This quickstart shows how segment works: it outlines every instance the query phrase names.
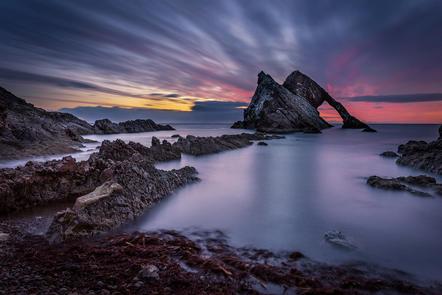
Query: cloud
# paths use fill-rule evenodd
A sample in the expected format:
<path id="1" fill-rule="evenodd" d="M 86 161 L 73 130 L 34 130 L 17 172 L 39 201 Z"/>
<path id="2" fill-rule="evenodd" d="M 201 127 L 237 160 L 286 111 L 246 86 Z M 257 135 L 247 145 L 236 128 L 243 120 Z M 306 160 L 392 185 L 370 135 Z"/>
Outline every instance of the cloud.
<path id="1" fill-rule="evenodd" d="M 352 97 L 346 98 L 347 101 L 360 102 L 367 102 L 390 103 L 401 103 L 424 102 L 431 102 L 442 101 L 442 93 L 423 93 L 421 94 L 415 94 L 393 95 L 388 95 L 366 96 L 362 96 Z"/>

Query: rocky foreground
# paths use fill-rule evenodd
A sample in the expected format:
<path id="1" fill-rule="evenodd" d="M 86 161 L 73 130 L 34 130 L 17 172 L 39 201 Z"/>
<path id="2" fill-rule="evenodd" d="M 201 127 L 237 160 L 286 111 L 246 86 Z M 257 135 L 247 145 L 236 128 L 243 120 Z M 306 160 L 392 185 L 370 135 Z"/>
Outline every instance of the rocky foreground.
<path id="1" fill-rule="evenodd" d="M 71 153 L 77 151 L 81 147 L 83 143 L 88 142 L 82 135 L 93 134 L 106 134 L 143 132 L 163 130 L 175 130 L 169 125 L 163 125 L 157 124 L 151 120 L 135 120 L 118 123 L 114 123 L 106 119 L 97 121 L 92 125 L 70 114 L 57 112 L 50 112 L 35 107 L 31 104 L 0 87 L 0 160 L 9 159 L 17 159 L 27 157 L 47 155 Z"/>
<path id="2" fill-rule="evenodd" d="M 258 84 L 248 108 L 244 110 L 244 119 L 233 124 L 232 128 L 238 128 L 255 129 L 259 131 L 277 133 L 301 132 L 312 133 L 320 133 L 320 130 L 333 126 L 321 118 L 317 108 L 325 102 L 329 103 L 339 114 L 343 120 L 343 124 L 342 128 L 359 129 L 363 129 L 367 132 L 375 132 L 375 130 L 351 115 L 342 104 L 337 101 L 312 79 L 299 71 L 295 71 L 288 76 L 283 85 L 278 84 L 270 75 L 260 72 L 258 76 Z"/>
<path id="3" fill-rule="evenodd" d="M 422 285 L 402 273 L 361 264 L 333 266 L 314 262 L 297 251 L 275 253 L 267 250 L 248 248 L 236 248 L 229 245 L 225 236 L 220 232 L 204 232 L 182 233 L 174 231 L 109 235 L 87 240 L 83 239 L 57 244 L 49 244 L 42 236 L 27 236 L 13 235 L 6 241 L 0 241 L 0 294 L 210 294 L 399 294 L 440 294 L 442 290 L 440 284 Z M 5 230 L 5 225 L 0 223 L 0 230 Z"/>

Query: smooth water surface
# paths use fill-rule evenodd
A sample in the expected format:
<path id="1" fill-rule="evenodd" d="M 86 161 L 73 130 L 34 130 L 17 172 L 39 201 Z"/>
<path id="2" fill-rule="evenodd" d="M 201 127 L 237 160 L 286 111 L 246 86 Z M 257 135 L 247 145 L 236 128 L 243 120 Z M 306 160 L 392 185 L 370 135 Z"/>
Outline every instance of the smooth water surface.
<path id="1" fill-rule="evenodd" d="M 229 235 L 234 245 L 250 245 L 278 250 L 297 250 L 316 260 L 335 263 L 354 261 L 364 261 L 409 272 L 423 278 L 442 279 L 442 197 L 422 198 L 406 193 L 385 191 L 369 187 L 366 183 L 366 178 L 371 175 L 392 177 L 424 174 L 419 171 L 395 165 L 395 159 L 381 158 L 378 153 L 388 150 L 396 150 L 398 145 L 412 139 L 432 140 L 437 137 L 437 125 L 374 125 L 378 133 L 365 133 L 358 130 L 343 130 L 337 127 L 326 130 L 321 134 L 288 134 L 285 139 L 269 141 L 269 146 L 252 146 L 237 150 L 199 157 L 183 156 L 182 160 L 157 164 L 160 169 L 170 169 L 190 165 L 197 168 L 201 181 L 183 188 L 164 200 L 123 230 L 188 229 L 186 228 L 220 229 Z M 178 130 L 135 134 L 124 134 L 87 137 L 97 140 L 120 138 L 149 144 L 152 136 L 170 140 L 171 134 L 211 136 L 242 132 L 223 126 L 177 125 Z M 344 251 L 324 241 L 323 234 L 330 230 L 340 230 L 358 246 L 356 251 Z M 90 151 L 74 155 L 80 159 L 86 158 Z"/>

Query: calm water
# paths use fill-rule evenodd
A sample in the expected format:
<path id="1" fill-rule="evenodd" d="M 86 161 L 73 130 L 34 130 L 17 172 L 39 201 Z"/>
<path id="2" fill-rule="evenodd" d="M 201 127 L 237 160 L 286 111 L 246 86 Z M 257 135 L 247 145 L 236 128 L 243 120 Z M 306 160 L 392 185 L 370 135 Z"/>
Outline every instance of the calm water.
<path id="1" fill-rule="evenodd" d="M 278 250 L 298 250 L 310 257 L 320 261 L 336 263 L 358 260 L 407 271 L 425 278 L 442 279 L 442 198 L 421 198 L 405 193 L 376 190 L 365 184 L 366 178 L 371 175 L 390 176 L 418 175 L 423 173 L 412 169 L 397 166 L 392 159 L 381 158 L 378 154 L 387 150 L 396 150 L 397 145 L 411 139 L 431 140 L 437 137 L 437 126 L 427 125 L 377 125 L 378 133 L 365 133 L 355 130 L 329 129 L 320 134 L 289 134 L 286 139 L 270 141 L 268 147 L 253 146 L 238 150 L 200 157 L 183 156 L 182 160 L 159 164 L 158 168 L 169 169 L 190 165 L 198 169 L 201 182 L 187 186 L 159 204 L 128 226 L 125 230 L 180 229 L 194 228 L 225 230 L 235 245 L 250 245 Z M 189 126 L 178 126 L 178 131 L 88 137 L 97 140 L 121 138 L 146 144 L 153 135 L 170 140 L 171 134 L 217 135 L 239 132 L 223 126 Z M 323 235 L 327 230 L 340 230 L 358 246 L 356 251 L 346 251 L 324 242 Z M 81 159 L 86 157 L 90 151 L 75 155 Z M 3 165 L 14 165 L 10 162 Z"/>

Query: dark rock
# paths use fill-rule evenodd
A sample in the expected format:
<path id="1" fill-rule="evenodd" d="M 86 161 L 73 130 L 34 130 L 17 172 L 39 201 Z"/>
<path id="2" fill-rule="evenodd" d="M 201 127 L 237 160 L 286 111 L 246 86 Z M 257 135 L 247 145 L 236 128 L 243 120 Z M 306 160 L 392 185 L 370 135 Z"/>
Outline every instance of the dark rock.
<path id="1" fill-rule="evenodd" d="M 371 133 L 377 132 L 376 130 L 370 127 L 367 127 L 363 129 L 362 132 L 373 132 Z M 350 127 L 344 127 L 343 125 L 343 128 L 352 128 Z"/>
<path id="2" fill-rule="evenodd" d="M 362 129 L 373 130 L 366 124 L 351 115 L 345 108 L 342 104 L 337 101 L 332 97 L 320 86 L 316 82 L 306 75 L 299 71 L 294 71 L 288 76 L 283 84 L 283 86 L 293 93 L 299 96 L 305 98 L 313 107 L 318 108 L 325 101 L 331 105 L 339 114 L 343 120 L 343 124 L 342 128 L 357 129 Z"/>
<path id="3" fill-rule="evenodd" d="M 95 133 L 100 134 L 106 134 L 129 133 L 135 133 L 156 131 L 167 130 L 176 130 L 169 125 L 163 125 L 157 124 L 153 121 L 149 119 L 145 120 L 140 119 L 127 121 L 118 123 L 114 123 L 107 119 L 103 119 L 101 120 L 97 120 L 94 125 L 94 129 Z"/>
<path id="4" fill-rule="evenodd" d="M 233 125 L 237 128 L 255 128 L 260 131 L 275 133 L 281 133 L 302 131 L 306 129 L 314 129 L 319 130 L 330 126 L 319 116 L 319 112 L 305 99 L 292 93 L 282 86 L 275 82 L 271 76 L 261 71 L 258 76 L 258 85 L 250 104 L 244 112 L 244 119 L 242 123 L 238 122 Z"/>
<path id="5" fill-rule="evenodd" d="M 380 156 L 390 158 L 396 158 L 400 156 L 396 153 L 392 151 L 386 151 L 382 153 L 381 152 Z"/>
<path id="6" fill-rule="evenodd" d="M 77 199 L 73 208 L 57 213 L 47 232 L 48 239 L 52 242 L 58 242 L 79 237 L 99 234 L 114 228 L 138 216 L 147 208 L 156 203 L 179 187 L 197 180 L 195 168 L 188 166 L 177 170 L 165 171 L 156 169 L 151 162 L 138 157 L 116 163 L 110 180 L 98 187 L 91 193 Z"/>
<path id="7" fill-rule="evenodd" d="M 173 138 L 177 138 L 182 137 L 178 134 L 174 134 L 170 137 Z"/>
<path id="8" fill-rule="evenodd" d="M 189 135 L 185 138 L 179 138 L 178 141 L 173 144 L 173 147 L 179 150 L 183 153 L 197 156 L 202 155 L 216 153 L 228 150 L 231 150 L 245 147 L 250 145 L 254 142 L 251 141 L 264 140 L 277 139 L 282 138 L 281 136 L 271 135 L 266 135 L 262 133 L 257 133 L 253 134 L 247 133 L 241 133 L 243 134 L 228 135 L 224 135 L 216 137 L 198 137 Z"/>
<path id="9" fill-rule="evenodd" d="M 317 109 L 325 100 L 339 113 L 343 120 L 343 128 L 362 129 L 366 132 L 375 132 L 375 130 L 351 115 L 344 106 L 328 94 L 325 90 L 309 77 L 299 71 L 294 71 L 287 78 L 282 86 L 277 83 L 267 74 L 260 72 L 258 76 L 258 85 L 249 107 L 244 112 L 244 120 L 235 122 L 231 128 L 236 128 L 251 129 L 255 128 L 260 131 L 279 133 L 303 131 L 307 133 L 319 133 L 321 129 L 327 128 L 332 126 L 319 116 Z"/>
<path id="10" fill-rule="evenodd" d="M 83 141 L 81 135 L 94 132 L 92 127 L 85 121 L 79 119 L 72 115 L 58 112 L 48 112 L 42 109 L 35 107 L 31 104 L 0 87 L 0 159 L 14 159 L 39 155 L 46 155 L 60 153 L 69 153 L 77 151 Z"/>
<path id="11" fill-rule="evenodd" d="M 442 137 L 432 142 L 428 143 L 424 141 L 410 141 L 405 144 L 401 144 L 398 148 L 398 152 L 402 155 L 397 159 L 396 163 L 400 165 L 410 166 L 419 169 L 432 173 L 442 175 Z M 439 133 L 441 132 L 441 128 L 439 128 Z"/>
<path id="12" fill-rule="evenodd" d="M 267 146 L 269 145 L 265 142 L 258 142 L 257 145 L 262 146 Z"/>
<path id="13" fill-rule="evenodd" d="M 334 231 L 329 231 L 324 234 L 324 239 L 328 242 L 332 244 L 348 250 L 353 250 L 357 248 L 352 242 L 348 240 L 346 236 L 340 231 L 332 230 Z"/>
<path id="14" fill-rule="evenodd" d="M 415 190 L 404 184 L 402 182 L 399 178 L 389 178 L 391 179 L 382 178 L 378 176 L 370 176 L 367 181 L 367 185 L 368 184 L 373 187 L 382 189 L 386 190 L 401 191 L 412 193 L 411 194 L 423 197 L 431 197 L 431 194 L 427 193 L 428 192 L 419 191 Z"/>

